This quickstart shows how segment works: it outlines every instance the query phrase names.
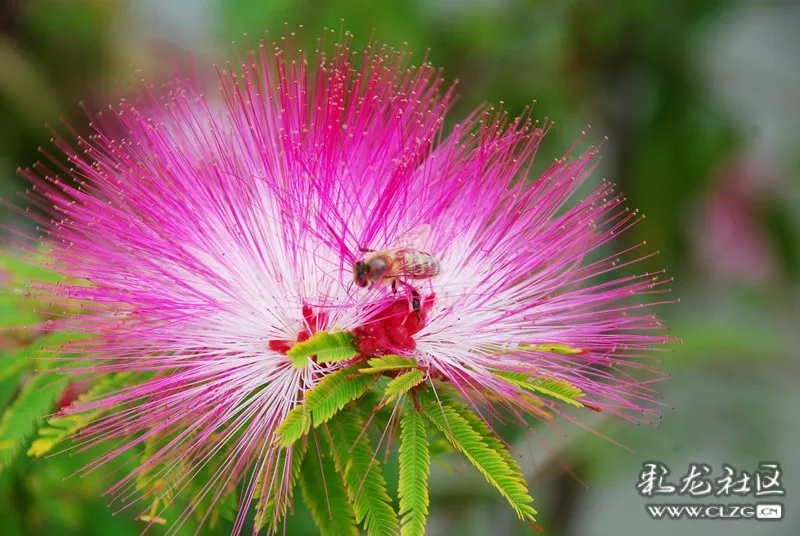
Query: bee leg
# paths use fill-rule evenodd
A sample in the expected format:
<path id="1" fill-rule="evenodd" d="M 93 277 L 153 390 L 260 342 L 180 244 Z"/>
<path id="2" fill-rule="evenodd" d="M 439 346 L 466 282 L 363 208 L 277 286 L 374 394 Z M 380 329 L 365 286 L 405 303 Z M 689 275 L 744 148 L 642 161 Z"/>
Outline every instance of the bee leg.
<path id="1" fill-rule="evenodd" d="M 413 311 L 416 313 L 418 321 L 420 319 L 421 309 L 421 297 L 418 291 L 411 286 L 411 294 L 412 298 L 411 302 Z"/>
<path id="2" fill-rule="evenodd" d="M 396 296 L 397 290 L 397 280 L 393 278 L 391 286 L 393 294 L 395 294 Z"/>

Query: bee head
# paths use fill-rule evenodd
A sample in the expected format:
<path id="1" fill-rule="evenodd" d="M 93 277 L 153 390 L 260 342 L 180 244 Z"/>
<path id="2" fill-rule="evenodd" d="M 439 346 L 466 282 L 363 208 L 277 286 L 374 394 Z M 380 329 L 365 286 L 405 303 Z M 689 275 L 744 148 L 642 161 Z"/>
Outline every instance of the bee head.
<path id="1" fill-rule="evenodd" d="M 354 279 L 356 284 L 360 287 L 366 287 L 373 283 L 379 282 L 388 270 L 390 261 L 379 255 L 375 255 L 365 260 L 355 262 L 353 266 Z"/>
<path id="2" fill-rule="evenodd" d="M 354 282 L 360 287 L 366 287 L 370 281 L 370 277 L 371 269 L 368 263 L 363 261 L 356 261 L 353 266 Z"/>

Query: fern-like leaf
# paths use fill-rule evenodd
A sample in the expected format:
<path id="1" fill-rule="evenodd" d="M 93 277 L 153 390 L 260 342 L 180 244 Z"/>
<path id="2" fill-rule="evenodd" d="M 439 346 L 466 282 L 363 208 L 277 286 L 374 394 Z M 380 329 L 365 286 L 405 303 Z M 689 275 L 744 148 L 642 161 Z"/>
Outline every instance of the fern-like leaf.
<path id="1" fill-rule="evenodd" d="M 13 402 L 5 411 L 0 419 L 0 472 L 8 467 L 14 460 L 23 444 L 33 433 L 40 419 L 51 412 L 55 403 L 67 384 L 66 379 L 47 374 L 39 374 L 30 379 Z"/>
<path id="2" fill-rule="evenodd" d="M 34 343 L 31 347 L 30 359 L 34 361 L 37 368 L 44 370 L 53 368 L 58 363 L 57 358 L 60 359 L 66 357 L 75 357 L 75 354 L 69 352 L 70 344 L 80 340 L 90 338 L 91 334 L 77 333 L 73 333 L 57 331 L 49 333 Z"/>
<path id="3" fill-rule="evenodd" d="M 549 343 L 547 344 L 535 344 L 537 345 L 522 344 L 518 347 L 522 349 L 529 349 L 531 350 L 564 355 L 573 355 L 585 353 L 585 349 L 570 346 L 566 344 L 554 343 Z"/>
<path id="4" fill-rule="evenodd" d="M 291 410 L 276 431 L 278 445 L 286 448 L 309 432 L 312 424 L 315 428 L 329 420 L 340 411 L 350 402 L 359 398 L 368 390 L 372 382 L 372 378 L 355 374 L 352 368 L 338 370 L 327 375 L 316 385 L 308 391 L 302 404 L 297 406 Z"/>
<path id="5" fill-rule="evenodd" d="M 298 405 L 289 412 L 279 426 L 276 431 L 277 444 L 284 448 L 289 447 L 310 431 L 311 427 L 311 416 L 302 405 Z"/>
<path id="6" fill-rule="evenodd" d="M 230 523 L 234 523 L 239 511 L 239 504 L 240 498 L 237 489 L 234 487 L 224 491 L 221 497 L 214 501 L 215 497 L 214 493 L 207 493 L 203 498 L 195 511 L 194 516 L 199 524 L 207 523 L 209 531 L 216 532 L 221 525 L 220 520 L 224 520 Z M 199 480 L 204 483 L 208 480 Z"/>
<path id="7" fill-rule="evenodd" d="M 47 261 L 43 255 L 38 252 L 26 259 L 18 258 L 19 252 L 4 249 L 0 249 L 0 272 L 4 276 L 0 293 L 0 332 L 3 336 L 10 335 L 13 340 L 15 331 L 23 332 L 27 328 L 42 322 L 42 316 L 35 311 L 39 309 L 49 310 L 51 305 L 46 294 L 31 291 L 32 284 L 45 281 L 54 284 L 63 280 L 63 276 L 46 268 Z M 12 327 L 13 331 L 5 331 Z"/>
<path id="8" fill-rule="evenodd" d="M 385 372 L 415 368 L 417 365 L 417 360 L 413 358 L 409 358 L 393 354 L 369 359 L 368 362 L 369 367 L 365 368 L 360 368 L 359 372 L 363 374 L 377 374 Z"/>
<path id="9" fill-rule="evenodd" d="M 349 501 L 353 504 L 357 522 L 363 524 L 369 536 L 380 536 L 397 533 L 399 528 L 398 517 L 392 506 L 380 464 L 370 443 L 368 435 L 364 430 L 364 421 L 356 410 L 339 413 L 328 425 L 337 471 L 342 475 Z"/>
<path id="10" fill-rule="evenodd" d="M 57 415 L 47 420 L 47 425 L 39 429 L 39 437 L 34 440 L 27 452 L 30 457 L 39 458 L 52 451 L 55 446 L 72 436 L 104 413 L 99 410 L 83 414 Z M 78 402 L 95 399 L 103 395 L 116 391 L 125 385 L 131 379 L 132 373 L 119 373 L 106 376 L 101 379 L 88 391 L 78 398 Z"/>
<path id="11" fill-rule="evenodd" d="M 8 354 L 3 355 L 0 359 L 0 381 L 15 376 L 25 369 L 28 363 L 27 359 L 31 352 L 29 348 L 22 348 Z"/>
<path id="12" fill-rule="evenodd" d="M 425 423 L 422 417 L 415 411 L 409 411 L 402 417 L 399 454 L 399 483 L 398 492 L 400 503 L 399 513 L 402 518 L 401 536 L 424 536 L 429 504 L 428 483 L 430 468 L 430 456 Z"/>
<path id="13" fill-rule="evenodd" d="M 420 384 L 425 380 L 425 374 L 422 370 L 416 369 L 393 378 L 386 386 L 385 391 L 387 402 L 390 402 L 401 396 L 405 395 L 408 391 Z"/>
<path id="14" fill-rule="evenodd" d="M 59 332 L 52 332 L 32 344 L 4 355 L 0 359 L 0 381 L 16 376 L 35 361 L 38 368 L 45 369 L 50 368 L 53 362 L 50 358 L 57 356 L 63 345 L 78 338 L 84 337 L 87 335 L 78 335 Z"/>
<path id="15" fill-rule="evenodd" d="M 295 485 L 298 479 L 306 451 L 306 442 L 299 442 L 288 449 L 281 449 L 276 461 L 277 465 L 268 466 L 268 474 L 262 476 L 256 489 L 255 496 L 258 500 L 256 505 L 255 526 L 257 532 L 269 524 L 269 534 L 275 533 L 280 522 L 284 517 L 292 501 Z M 265 497 L 263 488 L 266 479 L 266 484 L 272 484 Z M 291 456 L 288 465 L 289 474 L 287 479 L 285 473 L 287 469 L 287 456 Z M 284 481 L 289 482 L 284 490 L 282 486 Z"/>
<path id="16" fill-rule="evenodd" d="M 533 393 L 545 395 L 555 399 L 577 407 L 585 407 L 579 400 L 579 399 L 585 396 L 581 389 L 564 380 L 545 377 L 544 376 L 534 377 L 529 377 L 524 374 L 516 372 L 498 371 L 494 373 L 509 383 Z"/>
<path id="17" fill-rule="evenodd" d="M 582 390 L 575 386 L 565 380 L 543 377 L 538 378 L 533 378 L 530 382 L 531 389 L 542 393 L 572 405 L 579 407 L 585 407 L 578 399 L 585 396 Z"/>
<path id="18" fill-rule="evenodd" d="M 174 437 L 167 435 L 152 435 L 144 441 L 144 449 L 140 458 L 141 465 L 136 475 L 136 489 L 142 493 L 143 499 L 150 502 L 150 507 L 147 513 L 138 516 L 137 519 L 146 523 L 166 524 L 167 520 L 160 515 L 173 499 L 181 481 L 186 474 L 187 468 L 183 458 L 180 454 L 181 447 L 177 447 L 175 458 L 160 456 L 158 460 L 154 460 L 154 456 L 162 450 Z"/>
<path id="19" fill-rule="evenodd" d="M 352 336 L 349 332 L 341 331 L 333 332 L 319 331 L 305 341 L 294 344 L 287 353 L 293 365 L 298 368 L 304 368 L 311 357 L 316 356 L 317 363 L 330 363 L 344 361 L 359 354 L 353 342 Z"/>
<path id="20" fill-rule="evenodd" d="M 453 448 L 450 442 L 437 433 L 434 435 L 428 437 L 429 449 L 431 460 L 437 461 L 444 456 L 453 452 Z"/>
<path id="21" fill-rule="evenodd" d="M 516 345 L 504 345 L 495 343 L 484 346 L 483 351 L 489 354 L 500 354 L 512 352 L 516 350 L 534 351 L 538 352 L 565 355 L 572 355 L 583 354 L 587 352 L 587 349 L 576 347 L 561 343 L 555 343 L 533 344 L 524 343 Z"/>
<path id="22" fill-rule="evenodd" d="M 239 513 L 240 494 L 235 481 L 231 480 L 222 485 L 221 495 L 206 486 L 211 481 L 218 481 L 221 468 L 231 457 L 235 449 L 236 443 L 231 440 L 200 468 L 199 472 L 192 473 L 191 478 L 183 483 L 180 490 L 182 496 L 196 498 L 192 503 L 194 510 L 194 516 L 198 523 L 207 525 L 210 531 L 214 532 L 221 525 L 220 521 L 224 520 L 233 523 Z M 208 438 L 214 442 L 218 441 L 218 433 L 214 433 Z"/>
<path id="23" fill-rule="evenodd" d="M 480 416 L 470 409 L 464 403 L 446 395 L 441 395 L 447 402 L 450 406 L 459 410 L 460 414 L 481 437 L 487 445 L 501 456 L 509 467 L 513 474 L 519 475 L 519 480 L 521 484 L 527 488 L 527 484 L 522 473 L 522 468 L 503 442 L 497 437 L 495 433 Z"/>
<path id="24" fill-rule="evenodd" d="M 300 485 L 304 501 L 308 507 L 319 530 L 321 536 L 359 536 L 359 531 L 355 519 L 353 508 L 349 501 L 342 477 L 338 474 L 330 446 L 325 434 L 317 434 L 316 438 L 309 438 L 309 450 L 305 458 L 300 478 Z"/>
<path id="25" fill-rule="evenodd" d="M 361 397 L 369 388 L 372 383 L 372 378 L 354 374 L 354 370 L 348 367 L 329 374 L 309 391 L 306 395 L 303 405 L 306 411 L 311 413 L 313 426 L 317 427 L 331 419 L 337 413 L 343 409 L 348 403 Z"/>
<path id="26" fill-rule="evenodd" d="M 471 411 L 462 407 L 450 405 L 446 400 L 439 401 L 432 395 L 426 393 L 420 399 L 424 414 L 448 440 L 456 450 L 462 453 L 507 500 L 520 518 L 527 521 L 533 521 L 537 511 L 530 505 L 533 501 L 528 492 L 527 486 L 517 464 L 510 465 L 511 456 L 503 444 L 494 437 L 490 430 L 476 429 L 471 424 L 472 418 L 465 415 Z"/>

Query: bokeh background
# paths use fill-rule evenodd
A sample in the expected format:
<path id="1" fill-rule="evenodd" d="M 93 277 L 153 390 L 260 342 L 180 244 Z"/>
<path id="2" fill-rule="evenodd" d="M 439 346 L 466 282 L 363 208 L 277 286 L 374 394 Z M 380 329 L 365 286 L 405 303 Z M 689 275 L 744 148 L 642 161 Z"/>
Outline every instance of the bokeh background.
<path id="1" fill-rule="evenodd" d="M 154 83 L 176 70 L 209 74 L 211 63 L 236 57 L 231 42 L 255 44 L 266 29 L 277 37 L 301 24 L 309 42 L 327 28 L 351 30 L 360 46 L 370 38 L 406 49 L 443 67 L 446 80 L 460 80 L 454 119 L 484 101 L 503 104 L 514 115 L 536 100 L 534 116 L 556 122 L 540 153 L 542 164 L 564 152 L 585 129 L 587 144 L 608 136 L 599 175 L 614 180 L 646 218 L 621 240 L 620 246 L 645 239 L 661 253 L 642 269 L 667 269 L 678 304 L 662 307 L 661 313 L 682 343 L 664 356 L 664 366 L 673 378 L 662 386 L 666 406 L 661 424 L 643 428 L 597 418 L 587 421 L 588 431 L 574 426 L 515 434 L 547 536 L 592 536 L 653 534 L 800 535 L 800 432 L 796 411 L 800 406 L 800 134 L 800 3 L 795 1 L 691 0 L 647 1 L 558 0 L 326 1 L 294 0 L 48 0 L 5 0 L 0 6 L 0 198 L 11 199 L 25 186 L 15 168 L 33 163 L 50 135 L 43 125 L 64 119 L 79 128 L 86 122 L 78 100 L 97 110 L 128 91 L 139 69 Z M 92 457 L 88 452 L 34 461 L 23 456 L 0 475 L 0 528 L 3 535 L 135 535 L 145 528 L 132 511 L 115 514 L 100 496 L 115 474 L 101 471 L 84 478 L 65 478 Z M 635 486 L 644 460 L 663 461 L 680 477 L 691 461 L 709 463 L 719 477 L 722 462 L 743 470 L 756 470 L 759 460 L 782 463 L 786 513 L 782 522 L 650 520 Z M 472 470 L 455 462 L 455 472 L 433 471 L 430 535 L 509 535 L 533 534 Z M 302 505 L 298 504 L 286 534 L 315 534 Z M 3 325 L 11 325 L 30 313 L 6 297 L 0 310 Z M 0 353 L 16 352 L 23 343 L 0 330 Z M 0 282 L 12 292 L 20 282 L 0 268 Z M 15 387 L 0 385 L 0 406 L 10 403 Z M 227 534 L 230 526 L 223 520 L 202 534 Z M 1 207 L 3 225 L 15 218 L 15 212 Z M 191 520 L 179 533 L 192 534 L 196 527 Z"/>

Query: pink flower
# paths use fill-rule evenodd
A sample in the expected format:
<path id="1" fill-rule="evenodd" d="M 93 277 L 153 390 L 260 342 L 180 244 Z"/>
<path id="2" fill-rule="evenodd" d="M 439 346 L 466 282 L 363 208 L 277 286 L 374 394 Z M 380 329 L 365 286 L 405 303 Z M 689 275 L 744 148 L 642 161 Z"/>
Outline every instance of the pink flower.
<path id="1" fill-rule="evenodd" d="M 95 462 L 102 465 L 140 444 L 149 444 L 153 456 L 110 490 L 125 502 L 145 475 L 162 486 L 153 492 L 165 501 L 206 470 L 208 483 L 191 498 L 191 508 L 218 499 L 232 486 L 242 486 L 237 533 L 258 486 L 286 503 L 290 491 L 272 435 L 284 416 L 323 375 L 343 364 L 293 366 L 285 353 L 318 330 L 352 331 L 363 357 L 393 353 L 414 356 L 431 377 L 451 382 L 474 404 L 482 403 L 487 392 L 499 393 L 509 405 L 541 412 L 521 388 L 496 373 L 504 371 L 564 380 L 583 390 L 585 406 L 630 418 L 653 414 L 649 349 L 665 340 L 659 322 L 640 308 L 643 296 L 659 292 L 655 274 L 618 275 L 642 255 L 638 246 L 612 256 L 605 251 L 610 241 L 637 221 L 608 183 L 597 184 L 579 201 L 572 200 L 596 164 L 597 148 L 559 159 L 538 177 L 531 176 L 531 161 L 547 128 L 488 109 L 480 109 L 450 130 L 443 128 L 452 97 L 431 65 L 408 68 L 405 55 L 370 46 L 359 63 L 347 39 L 330 55 L 320 54 L 310 64 L 303 54 L 264 46 L 248 55 L 239 70 L 220 72 L 221 99 L 202 95 L 179 80 L 161 93 L 145 85 L 141 102 L 124 101 L 94 120 L 95 134 L 72 145 L 60 137 L 55 143 L 70 159 L 61 176 L 43 164 L 25 173 L 35 184 L 33 199 L 52 216 L 41 219 L 55 268 L 71 279 L 53 289 L 62 299 L 81 302 L 85 313 L 59 321 L 59 328 L 93 335 L 69 349 L 80 357 L 75 372 L 101 376 L 130 372 L 138 381 L 105 397 L 76 404 L 71 411 L 102 413 L 81 435 L 86 446 L 111 439 L 119 443 Z M 410 247 L 439 261 L 440 273 L 430 278 L 401 277 L 396 291 L 381 282 L 363 289 L 353 282 L 353 264 L 372 255 L 363 248 L 384 249 Z"/>

